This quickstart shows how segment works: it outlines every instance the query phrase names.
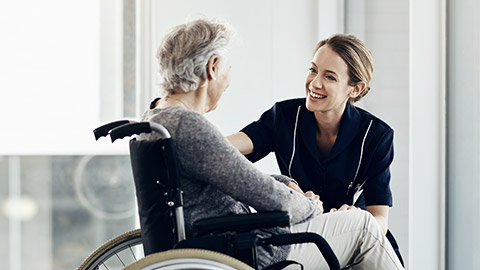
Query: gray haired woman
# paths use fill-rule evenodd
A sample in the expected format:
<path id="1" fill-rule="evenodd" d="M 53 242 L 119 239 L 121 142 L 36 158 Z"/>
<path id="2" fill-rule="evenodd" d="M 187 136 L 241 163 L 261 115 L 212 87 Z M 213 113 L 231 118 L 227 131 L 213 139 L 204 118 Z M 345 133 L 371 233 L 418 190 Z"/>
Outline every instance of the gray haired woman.
<path id="1" fill-rule="evenodd" d="M 317 195 L 312 192 L 300 193 L 286 186 L 293 180 L 284 176 L 270 176 L 259 171 L 235 148 L 224 137 L 202 114 L 215 109 L 220 98 L 229 85 L 230 60 L 228 51 L 233 35 L 233 30 L 227 24 L 208 19 L 200 19 L 175 27 L 164 39 L 158 50 L 157 56 L 164 81 L 163 85 L 166 95 L 153 101 L 149 110 L 144 113 L 143 120 L 160 123 L 170 131 L 179 158 L 180 176 L 184 193 L 184 207 L 187 236 L 192 233 L 192 225 L 196 220 L 214 216 L 249 213 L 249 205 L 259 211 L 286 211 L 290 214 L 291 228 L 277 228 L 261 231 L 266 235 L 305 231 L 320 233 L 329 243 L 337 256 L 342 267 L 352 265 L 354 269 L 403 269 L 379 226 L 370 213 L 362 210 L 340 211 L 323 215 L 322 203 Z M 294 260 L 304 265 L 305 269 L 324 269 L 328 266 L 313 244 L 298 244 L 293 246 L 263 247 L 259 249 L 259 264 L 261 268 L 286 259 Z M 139 140 L 152 140 L 157 138 L 155 134 L 140 135 Z"/>

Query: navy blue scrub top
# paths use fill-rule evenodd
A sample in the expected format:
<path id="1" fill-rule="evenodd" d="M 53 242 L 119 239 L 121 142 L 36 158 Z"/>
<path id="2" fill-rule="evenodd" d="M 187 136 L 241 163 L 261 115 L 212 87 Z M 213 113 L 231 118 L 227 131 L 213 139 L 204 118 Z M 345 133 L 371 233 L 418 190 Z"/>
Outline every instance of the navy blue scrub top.
<path id="1" fill-rule="evenodd" d="M 364 110 L 348 103 L 342 116 L 338 135 L 333 147 L 327 157 L 322 160 L 319 158 L 316 140 L 316 120 L 313 113 L 307 110 L 305 105 L 306 99 L 302 98 L 278 102 L 269 110 L 263 113 L 259 120 L 252 123 L 241 130 L 249 136 L 254 146 L 254 152 L 246 156 L 252 162 L 260 160 L 271 152 L 275 153 L 281 173 L 295 179 L 304 191 L 311 190 L 320 196 L 326 212 L 334 207 L 338 208 L 344 204 L 352 204 L 354 198 L 361 194 L 355 205 L 364 209 L 370 205 L 387 205 L 392 206 L 392 196 L 390 188 L 390 172 L 389 167 L 393 160 L 394 155 L 393 146 L 393 130 L 386 123 Z M 363 193 L 358 192 L 363 189 Z"/>

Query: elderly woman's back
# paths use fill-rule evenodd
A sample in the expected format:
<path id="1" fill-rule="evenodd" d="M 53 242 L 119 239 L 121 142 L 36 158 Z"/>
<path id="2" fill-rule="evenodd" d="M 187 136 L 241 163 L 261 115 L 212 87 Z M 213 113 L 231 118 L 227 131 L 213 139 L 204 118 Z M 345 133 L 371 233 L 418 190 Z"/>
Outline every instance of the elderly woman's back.
<path id="1" fill-rule="evenodd" d="M 310 219 L 321 212 L 308 198 L 290 189 L 284 184 L 274 180 L 274 178 L 259 171 L 233 147 L 213 125 L 201 115 L 180 106 L 172 106 L 165 108 L 148 110 L 142 120 L 160 123 L 170 131 L 178 157 L 181 187 L 184 193 L 184 208 L 187 236 L 192 233 L 192 225 L 195 220 L 221 215 L 249 213 L 249 205 L 260 211 L 284 210 L 289 212 L 292 223 L 298 223 Z M 260 265 L 265 265 L 285 259 L 289 251 L 289 246 L 278 247 L 259 250 Z M 266 235 L 273 234 L 289 233 L 289 228 L 275 228 L 259 232 Z M 140 140 L 149 140 L 158 139 L 156 133 L 142 134 L 136 139 Z"/>

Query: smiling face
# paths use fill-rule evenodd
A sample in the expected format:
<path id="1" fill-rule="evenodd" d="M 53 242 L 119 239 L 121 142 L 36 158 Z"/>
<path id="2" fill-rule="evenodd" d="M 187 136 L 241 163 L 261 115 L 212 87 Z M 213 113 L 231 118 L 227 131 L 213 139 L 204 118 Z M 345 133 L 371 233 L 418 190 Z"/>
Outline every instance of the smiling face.
<path id="1" fill-rule="evenodd" d="M 349 85 L 348 67 L 344 60 L 334 51 L 328 45 L 324 45 L 318 49 L 314 56 L 306 79 L 305 88 L 307 100 L 306 105 L 307 109 L 313 112 L 329 113 L 330 112 L 341 115 L 349 98 L 358 96 L 357 87 Z"/>

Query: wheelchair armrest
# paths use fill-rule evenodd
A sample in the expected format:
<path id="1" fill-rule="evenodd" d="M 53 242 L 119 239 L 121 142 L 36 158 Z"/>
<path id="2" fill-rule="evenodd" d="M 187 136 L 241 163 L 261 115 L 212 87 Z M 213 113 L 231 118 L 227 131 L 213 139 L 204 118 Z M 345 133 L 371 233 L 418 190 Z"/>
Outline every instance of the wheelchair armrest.
<path id="1" fill-rule="evenodd" d="M 199 220 L 193 223 L 193 230 L 200 235 L 204 235 L 213 233 L 236 232 L 244 232 L 262 228 L 283 227 L 290 225 L 290 219 L 287 212 L 277 211 L 270 212 L 263 212 L 248 214 L 236 214 L 217 217 L 213 217 Z"/>
<path id="2" fill-rule="evenodd" d="M 261 239 L 258 244 L 261 245 L 272 245 L 276 246 L 287 245 L 302 243 L 306 243 L 310 242 L 315 244 L 326 261 L 330 268 L 335 270 L 340 269 L 340 265 L 338 260 L 335 254 L 326 240 L 322 236 L 315 233 L 293 233 L 289 234 L 279 235 L 274 235 L 268 238 Z"/>

